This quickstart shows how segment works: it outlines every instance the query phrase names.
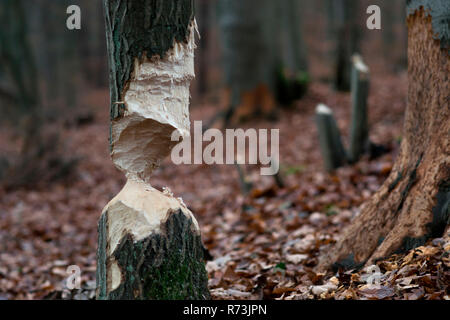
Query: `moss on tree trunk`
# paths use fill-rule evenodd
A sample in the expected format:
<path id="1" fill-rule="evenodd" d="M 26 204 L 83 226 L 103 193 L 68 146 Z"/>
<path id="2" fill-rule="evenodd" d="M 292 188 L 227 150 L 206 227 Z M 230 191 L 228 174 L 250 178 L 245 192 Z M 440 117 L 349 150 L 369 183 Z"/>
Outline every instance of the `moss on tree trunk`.
<path id="1" fill-rule="evenodd" d="M 210 298 L 207 286 L 207 276 L 204 263 L 204 249 L 201 238 L 192 221 L 180 210 L 168 212 L 166 220 L 161 222 L 160 233 L 155 233 L 139 241 L 134 241 L 133 236 L 129 234 L 124 235 L 114 251 L 113 256 L 119 267 L 123 278 L 121 283 L 116 289 L 109 291 L 106 272 L 107 266 L 107 245 L 103 235 L 108 234 L 107 226 L 108 212 L 103 213 L 99 225 L 99 240 L 97 281 L 99 285 L 98 292 L 98 299 L 127 300 L 155 299 L 162 300 L 187 299 L 193 300 L 206 299 Z"/>

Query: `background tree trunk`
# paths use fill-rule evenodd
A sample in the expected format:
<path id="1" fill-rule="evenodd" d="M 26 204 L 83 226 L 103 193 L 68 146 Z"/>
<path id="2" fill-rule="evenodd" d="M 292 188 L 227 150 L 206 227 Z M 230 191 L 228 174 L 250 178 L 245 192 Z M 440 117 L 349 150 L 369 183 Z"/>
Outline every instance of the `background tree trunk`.
<path id="1" fill-rule="evenodd" d="M 324 163 L 325 169 L 330 172 L 343 165 L 347 162 L 347 155 L 342 142 L 340 133 L 333 113 L 331 109 L 325 105 L 319 104 L 316 108 L 316 115 L 315 115 L 318 132 L 320 147 Z"/>
<path id="2" fill-rule="evenodd" d="M 335 48 L 331 54 L 331 58 L 334 62 L 333 69 L 333 84 L 335 89 L 341 91 L 350 91 L 351 58 L 354 53 L 358 53 L 360 49 L 359 41 L 360 35 L 357 19 L 359 15 L 359 4 L 358 0 L 327 0 L 328 24 L 328 32 L 330 39 L 334 44 Z"/>
<path id="3" fill-rule="evenodd" d="M 0 60 L 8 68 L 5 73 L 9 74 L 12 84 L 16 91 L 14 94 L 17 100 L 19 109 L 22 114 L 34 114 L 39 103 L 39 96 L 37 76 L 37 72 L 32 51 L 27 34 L 27 26 L 24 8 L 22 1 L 4 0 L 0 7 L 1 26 L 0 35 Z"/>
<path id="4" fill-rule="evenodd" d="M 448 22 L 450 18 L 450 3 L 446 0 L 424 1 L 408 1 L 408 18 L 407 22 L 409 31 L 408 56 L 409 62 L 408 70 L 409 78 L 408 103 L 405 117 L 404 132 L 400 153 L 389 177 L 382 187 L 364 206 L 361 212 L 343 234 L 337 244 L 321 257 L 318 268 L 323 269 L 334 263 L 335 267 L 351 268 L 373 263 L 378 259 L 399 251 L 410 249 L 423 244 L 430 238 L 442 236 L 449 223 L 450 181 L 450 145 L 449 74 L 449 43 Z"/>
<path id="5" fill-rule="evenodd" d="M 208 299 L 209 295 L 204 259 L 204 248 L 202 244 L 198 225 L 193 215 L 180 199 L 174 197 L 169 190 L 162 192 L 152 187 L 149 182 L 150 173 L 170 152 L 175 143 L 170 139 L 174 130 L 183 138 L 189 138 L 189 85 L 194 75 L 194 41 L 195 25 L 193 0 L 166 0 L 146 1 L 124 0 L 104 0 L 104 4 L 110 73 L 111 109 L 111 126 L 110 145 L 112 159 L 116 166 L 126 174 L 128 181 L 120 193 L 104 208 L 99 224 L 99 242 L 97 258 L 97 299 Z"/>
<path id="6" fill-rule="evenodd" d="M 219 24 L 223 49 L 222 54 L 225 78 L 225 82 L 230 90 L 230 106 L 236 110 L 236 117 L 244 119 L 256 113 L 271 114 L 278 102 L 288 105 L 304 93 L 304 85 L 307 80 L 302 72 L 306 72 L 307 64 L 301 35 L 300 16 L 300 9 L 296 1 L 286 0 L 279 1 L 263 0 L 257 2 L 250 0 L 223 0 L 218 3 Z"/>
<path id="7" fill-rule="evenodd" d="M 364 63 L 361 57 L 356 53 L 352 58 L 351 85 L 351 110 L 350 141 L 348 155 L 350 162 L 357 162 L 362 154 L 366 153 L 369 149 L 370 144 L 369 139 L 368 114 L 367 101 L 368 101 L 370 77 L 369 68 Z"/>
<path id="8" fill-rule="evenodd" d="M 200 33 L 199 50 L 200 54 L 197 59 L 198 63 L 197 82 L 197 88 L 199 96 L 204 96 L 208 91 L 208 80 L 207 76 L 208 68 L 208 52 L 207 54 L 209 43 L 209 29 L 211 24 L 210 17 L 210 7 L 211 5 L 209 0 L 196 0 L 197 16 L 199 23 L 199 35 Z"/>
<path id="9" fill-rule="evenodd" d="M 256 2 L 247 0 L 225 0 L 218 3 L 219 24 L 221 33 L 223 66 L 226 84 L 230 89 L 230 103 L 239 113 L 239 117 L 249 116 L 257 110 L 271 110 L 275 103 L 273 94 L 275 86 L 276 63 L 275 48 L 275 31 L 272 22 L 275 6 L 273 2 L 269 0 L 258 1 L 256 9 Z"/>
<path id="10" fill-rule="evenodd" d="M 303 4 L 301 0 L 285 0 L 278 3 L 282 7 L 281 18 L 283 27 L 282 38 L 284 43 L 281 48 L 284 64 L 287 69 L 294 74 L 298 74 L 300 72 L 308 72 L 308 63 L 306 55 L 306 46 L 303 40 L 301 20 L 303 20 L 302 11 L 303 13 Z"/>

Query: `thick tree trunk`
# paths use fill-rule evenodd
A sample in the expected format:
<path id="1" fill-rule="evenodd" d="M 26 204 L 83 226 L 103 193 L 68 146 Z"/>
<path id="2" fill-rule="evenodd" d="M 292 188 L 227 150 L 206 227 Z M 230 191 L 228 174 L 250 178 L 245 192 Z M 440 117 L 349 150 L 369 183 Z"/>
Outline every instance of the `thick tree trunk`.
<path id="1" fill-rule="evenodd" d="M 450 4 L 447 0 L 426 1 L 408 1 L 409 11 L 408 19 L 409 37 L 408 53 L 409 63 L 409 77 L 408 104 L 405 117 L 404 132 L 401 150 L 390 176 L 378 192 L 366 203 L 361 212 L 344 232 L 337 244 L 320 259 L 318 269 L 325 269 L 334 263 L 334 267 L 352 267 L 372 264 L 378 259 L 394 253 L 421 245 L 430 238 L 442 236 L 449 223 L 450 181 L 450 124 L 449 91 L 449 43 L 448 22 L 450 18 Z"/>
<path id="2" fill-rule="evenodd" d="M 194 75 L 194 35 L 196 26 L 193 14 L 193 0 L 165 0 L 147 1 L 125 0 L 104 0 L 108 51 L 109 55 L 111 99 L 111 129 L 110 142 L 111 154 L 114 164 L 126 174 L 128 181 L 120 193 L 104 208 L 99 224 L 99 238 L 97 276 L 97 299 L 208 299 L 209 295 L 204 259 L 204 248 L 202 244 L 198 225 L 193 215 L 180 198 L 176 198 L 168 191 L 161 192 L 153 188 L 149 182 L 150 173 L 170 152 L 175 143 L 171 139 L 173 131 L 183 138 L 189 138 L 189 85 Z"/>

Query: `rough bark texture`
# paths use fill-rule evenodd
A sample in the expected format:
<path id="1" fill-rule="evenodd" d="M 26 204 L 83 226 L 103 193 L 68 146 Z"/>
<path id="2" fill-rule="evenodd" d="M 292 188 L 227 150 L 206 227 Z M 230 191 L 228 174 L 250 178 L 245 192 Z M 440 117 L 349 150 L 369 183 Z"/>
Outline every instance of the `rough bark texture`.
<path id="1" fill-rule="evenodd" d="M 149 1 L 127 0 L 105 0 L 104 4 L 110 72 L 111 110 L 111 123 L 110 146 L 112 159 L 117 168 L 126 174 L 127 182 L 119 194 L 107 204 L 103 211 L 99 224 L 99 243 L 97 257 L 97 299 L 208 299 L 207 276 L 199 227 L 193 215 L 180 198 L 176 198 L 168 191 L 161 192 L 150 185 L 150 174 L 170 152 L 175 143 L 172 139 L 172 133 L 177 133 L 183 138 L 189 138 L 189 86 L 194 74 L 194 35 L 196 26 L 193 14 L 193 0 L 159 0 Z"/>
<path id="2" fill-rule="evenodd" d="M 437 36 L 432 27 L 432 11 L 417 8 L 410 11 L 408 16 L 409 40 L 408 51 L 409 65 L 408 69 L 409 77 L 408 102 L 405 118 L 403 139 L 400 153 L 389 177 L 382 187 L 364 206 L 361 212 L 344 232 L 340 240 L 320 259 L 318 269 L 325 269 L 333 263 L 335 267 L 351 268 L 374 263 L 378 259 L 399 251 L 406 250 L 421 245 L 430 237 L 441 237 L 449 223 L 450 179 L 450 149 L 449 62 L 448 43 L 448 34 Z M 439 19 L 448 18 L 450 14 L 449 9 L 439 12 Z"/>
<path id="3" fill-rule="evenodd" d="M 433 34 L 433 38 L 440 41 L 441 48 L 444 49 L 450 50 L 450 18 L 449 14 L 450 10 L 450 2 L 446 0 L 407 0 L 407 12 L 409 15 L 414 14 L 414 12 L 422 7 L 425 11 L 429 13 L 432 23 Z"/>
<path id="4" fill-rule="evenodd" d="M 136 242 L 130 234 L 126 234 L 122 239 L 112 255 L 117 262 L 123 276 L 126 280 L 113 290 L 108 290 L 107 271 L 107 262 L 104 258 L 107 254 L 107 244 L 106 239 L 100 237 L 99 256 L 103 258 L 99 259 L 98 274 L 99 288 L 98 299 L 121 299 L 132 300 L 155 299 L 162 300 L 185 299 L 196 300 L 209 298 L 207 283 L 204 279 L 207 277 L 203 262 L 204 253 L 200 235 L 193 222 L 180 209 L 175 211 L 168 210 L 166 219 L 161 222 L 161 231 Z M 102 215 L 99 225 L 99 235 L 109 234 L 107 228 L 108 211 Z"/>

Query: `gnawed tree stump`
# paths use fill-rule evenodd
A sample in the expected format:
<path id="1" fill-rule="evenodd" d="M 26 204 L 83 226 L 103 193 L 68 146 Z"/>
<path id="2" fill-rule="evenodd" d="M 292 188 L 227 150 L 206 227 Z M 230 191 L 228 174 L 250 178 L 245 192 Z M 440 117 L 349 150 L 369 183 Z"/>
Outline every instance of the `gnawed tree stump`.
<path id="1" fill-rule="evenodd" d="M 316 115 L 315 115 L 320 147 L 325 168 L 327 171 L 331 171 L 345 164 L 347 156 L 345 149 L 342 143 L 340 132 L 332 111 L 329 107 L 323 104 L 319 104 L 316 109 Z"/>
<path id="2" fill-rule="evenodd" d="M 151 187 L 146 183 L 129 180 L 123 189 L 104 209 L 99 225 L 99 255 L 98 268 L 99 278 L 98 299 L 204 299 L 208 297 L 208 291 L 205 280 L 206 274 L 204 267 L 204 253 L 198 226 L 196 221 L 192 214 L 181 201 L 168 194 L 163 193 Z"/>
<path id="3" fill-rule="evenodd" d="M 358 161 L 361 155 L 369 150 L 370 141 L 369 140 L 368 117 L 367 112 L 367 102 L 369 91 L 369 68 L 364 63 L 360 55 L 356 54 L 352 57 L 351 87 L 352 105 L 351 110 L 352 108 L 350 135 L 350 143 L 348 155 L 350 163 Z"/>
<path id="4" fill-rule="evenodd" d="M 342 139 L 331 109 L 323 104 L 319 104 L 316 109 L 316 122 L 318 130 L 320 146 L 326 171 L 332 171 L 348 163 L 353 163 L 357 161 L 363 153 L 370 153 L 380 147 L 370 143 L 369 136 L 367 109 L 367 101 L 369 90 L 369 68 L 364 64 L 360 55 L 356 54 L 352 58 L 351 89 L 352 103 L 351 107 L 352 113 L 350 131 L 350 146 L 347 153 L 342 143 Z"/>
<path id="5" fill-rule="evenodd" d="M 430 238 L 442 236 L 450 221 L 450 139 L 449 70 L 449 38 L 448 22 L 450 18 L 450 3 L 446 0 L 408 1 L 408 17 L 409 39 L 408 52 L 409 64 L 408 68 L 409 78 L 408 101 L 404 126 L 404 134 L 400 153 L 390 175 L 379 191 L 365 204 L 360 213 L 346 230 L 336 244 L 319 261 L 318 269 L 322 270 L 331 266 L 349 268 L 372 264 L 379 259 L 400 251 L 410 249 L 423 244 Z"/>
<path id="6" fill-rule="evenodd" d="M 204 250 L 197 221 L 180 198 L 174 198 L 170 191 L 160 192 L 150 185 L 150 174 L 169 153 L 176 142 L 171 139 L 173 134 L 183 138 L 189 138 L 190 127 L 189 118 L 189 85 L 194 76 L 194 35 L 196 26 L 193 14 L 193 2 L 189 0 L 164 0 L 146 1 L 124 0 L 104 0 L 110 70 L 111 116 L 110 148 L 113 162 L 127 177 L 127 183 L 118 195 L 104 208 L 99 224 L 99 238 L 97 276 L 97 299 L 206 299 L 210 297 L 207 285 L 207 276 L 204 260 Z"/>

